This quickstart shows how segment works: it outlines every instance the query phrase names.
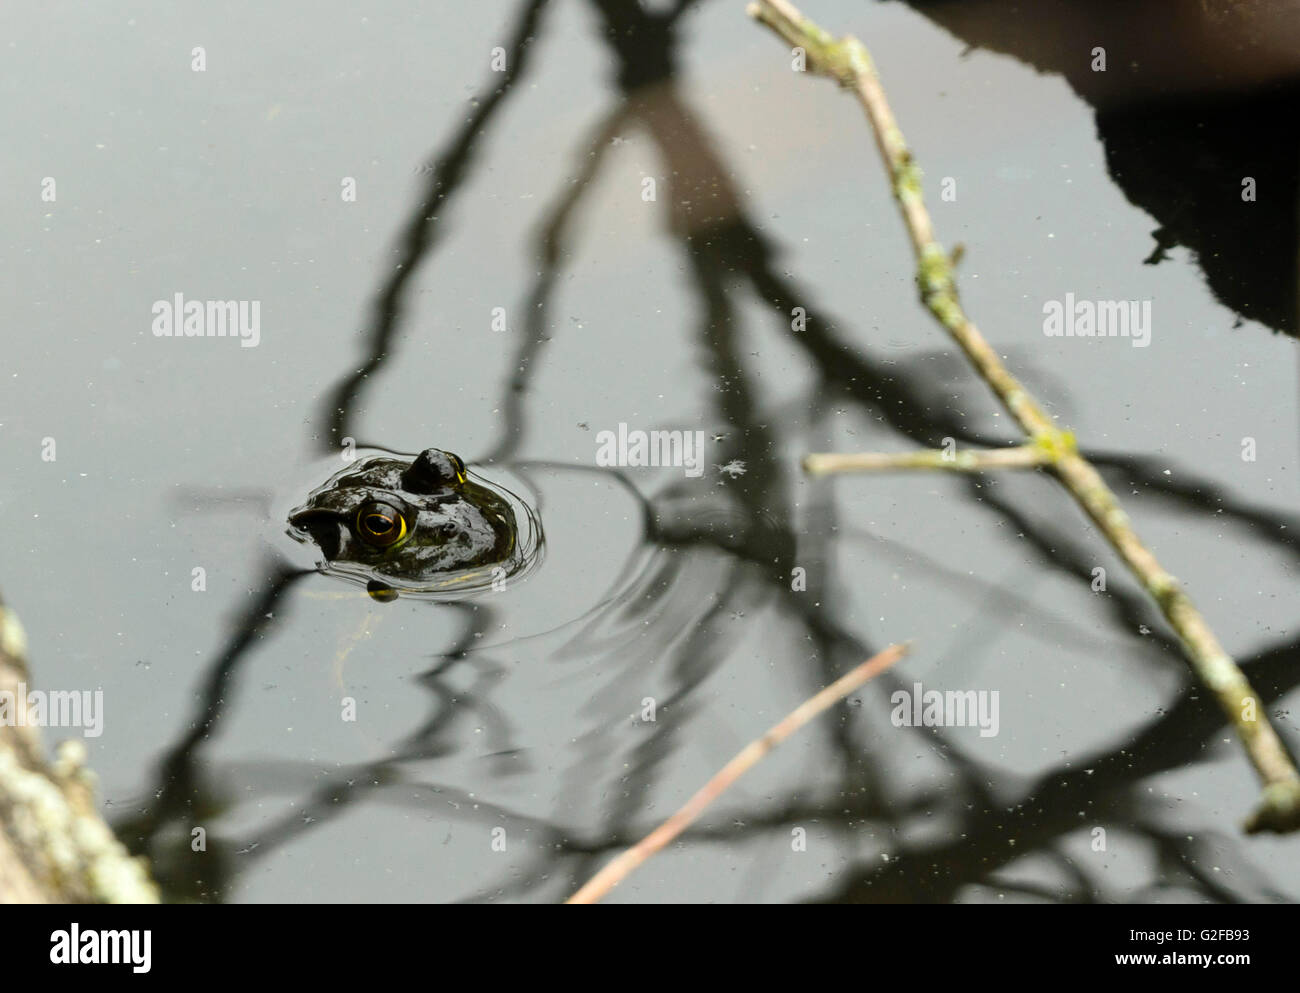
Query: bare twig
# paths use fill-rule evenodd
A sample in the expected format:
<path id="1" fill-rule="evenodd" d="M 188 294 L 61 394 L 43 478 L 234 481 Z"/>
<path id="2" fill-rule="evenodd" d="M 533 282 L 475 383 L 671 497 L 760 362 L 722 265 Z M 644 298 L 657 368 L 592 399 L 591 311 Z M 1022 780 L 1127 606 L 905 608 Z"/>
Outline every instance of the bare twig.
<path id="1" fill-rule="evenodd" d="M 1042 448 L 1030 444 L 994 450 L 924 450 L 901 453 L 815 453 L 804 456 L 802 463 L 804 470 L 811 475 L 819 476 L 843 472 L 905 470 L 914 469 L 976 472 L 997 469 L 1029 469 L 1051 464 L 1052 456 Z"/>
<path id="2" fill-rule="evenodd" d="M 1179 638 L 1192 670 L 1213 694 L 1238 735 L 1263 785 L 1261 804 L 1246 822 L 1245 830 L 1289 832 L 1300 828 L 1300 774 L 1268 719 L 1261 700 L 1179 584 L 1138 538 L 1119 502 L 1093 466 L 1078 453 L 1072 436 L 1059 430 L 1050 416 L 1009 370 L 963 310 L 958 299 L 951 259 L 936 239 L 922 195 L 920 170 L 897 124 L 866 47 L 851 35 L 837 40 L 807 18 L 787 0 L 759 0 L 748 7 L 749 14 L 804 52 L 808 70 L 830 77 L 855 94 L 867 114 L 918 262 L 917 279 L 922 302 L 946 329 L 1035 446 L 1051 452 L 1050 467 L 1158 605 Z"/>
<path id="3" fill-rule="evenodd" d="M 908 652 L 908 645 L 893 645 L 863 663 L 803 703 L 763 735 L 746 746 L 716 774 L 681 808 L 642 840 L 613 859 L 565 902 L 571 904 L 591 904 L 601 899 L 651 856 L 663 848 L 691 824 L 703 810 L 775 747 L 804 725 L 843 698 L 894 664 Z"/>

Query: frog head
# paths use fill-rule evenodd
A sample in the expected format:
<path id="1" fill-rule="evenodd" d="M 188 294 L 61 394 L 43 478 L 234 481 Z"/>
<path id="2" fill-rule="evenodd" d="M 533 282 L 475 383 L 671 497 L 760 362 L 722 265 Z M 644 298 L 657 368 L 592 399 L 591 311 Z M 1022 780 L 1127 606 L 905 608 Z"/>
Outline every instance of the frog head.
<path id="1" fill-rule="evenodd" d="M 510 503 L 493 489 L 473 479 L 459 456 L 431 447 L 412 460 L 384 457 L 370 457 L 336 474 L 289 515 L 290 534 L 298 540 L 314 542 L 333 571 L 370 580 L 371 593 L 380 599 L 392 598 L 395 588 L 431 588 L 454 573 L 487 567 L 510 559 L 519 533 Z"/>

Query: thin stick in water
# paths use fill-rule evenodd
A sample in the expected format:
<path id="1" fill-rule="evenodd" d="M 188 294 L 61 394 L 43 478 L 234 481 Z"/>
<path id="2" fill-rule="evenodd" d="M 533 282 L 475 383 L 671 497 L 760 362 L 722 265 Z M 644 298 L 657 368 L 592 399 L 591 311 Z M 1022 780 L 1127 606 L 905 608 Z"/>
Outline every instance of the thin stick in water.
<path id="1" fill-rule="evenodd" d="M 747 745 L 681 808 L 642 840 L 613 859 L 567 900 L 567 904 L 591 904 L 601 899 L 638 867 L 679 835 L 718 797 L 776 746 L 824 711 L 900 660 L 908 651 L 907 644 L 896 644 L 877 654 L 807 700 L 759 738 Z"/>

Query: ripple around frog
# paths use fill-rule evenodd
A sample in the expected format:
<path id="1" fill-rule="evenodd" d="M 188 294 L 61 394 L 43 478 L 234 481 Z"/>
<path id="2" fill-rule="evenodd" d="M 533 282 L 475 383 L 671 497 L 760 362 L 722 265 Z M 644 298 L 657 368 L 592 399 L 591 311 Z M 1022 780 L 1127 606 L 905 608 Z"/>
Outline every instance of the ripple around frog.
<path id="1" fill-rule="evenodd" d="M 388 601 L 399 597 L 436 602 L 459 601 L 501 589 L 506 582 L 513 586 L 537 568 L 544 556 L 545 540 L 540 519 L 529 502 L 499 482 L 467 469 L 466 474 L 471 481 L 499 496 L 510 506 L 515 526 L 515 540 L 509 555 L 503 560 L 456 570 L 443 571 L 425 581 L 416 582 L 387 574 L 361 563 L 323 558 L 317 559 L 316 568 L 321 574 L 340 578 L 363 587 L 375 600 Z M 307 494 L 307 501 L 335 487 L 340 478 L 361 471 L 380 459 L 414 460 L 417 455 L 380 449 L 369 449 Z M 315 548 L 311 535 L 291 525 L 285 532 L 298 543 Z"/>
<path id="2" fill-rule="evenodd" d="M 648 540 L 654 511 L 633 481 L 616 471 L 564 463 L 527 460 L 490 465 L 491 488 L 510 502 L 518 524 L 520 554 L 516 571 L 503 592 L 494 591 L 491 581 L 439 590 L 400 591 L 398 598 L 414 610 L 424 602 L 465 609 L 442 635 L 454 641 L 464 636 L 460 624 L 470 624 L 476 633 L 458 651 L 480 652 L 553 638 L 552 651 L 577 634 L 580 643 L 618 631 L 627 636 L 640 623 L 623 616 L 630 598 L 645 606 L 664 593 L 658 587 L 646 588 L 671 552 Z M 272 511 L 272 520 L 286 521 L 290 509 L 331 486 L 339 475 L 357 471 L 358 463 L 374 457 L 410 459 L 410 454 L 367 447 L 342 471 L 336 458 L 299 465 L 282 483 Z M 373 575 L 364 568 L 321 565 L 318 547 L 283 527 L 273 534 L 278 555 L 314 574 L 345 580 L 346 591 L 313 590 L 308 597 L 371 599 L 364 589 Z M 380 616 L 393 616 L 400 603 L 379 605 Z M 576 655 L 582 645 L 565 646 L 565 654 Z M 475 482 L 488 486 L 488 481 L 475 472 Z M 544 538 L 540 518 L 548 520 Z M 538 568 L 545 550 L 546 568 Z"/>

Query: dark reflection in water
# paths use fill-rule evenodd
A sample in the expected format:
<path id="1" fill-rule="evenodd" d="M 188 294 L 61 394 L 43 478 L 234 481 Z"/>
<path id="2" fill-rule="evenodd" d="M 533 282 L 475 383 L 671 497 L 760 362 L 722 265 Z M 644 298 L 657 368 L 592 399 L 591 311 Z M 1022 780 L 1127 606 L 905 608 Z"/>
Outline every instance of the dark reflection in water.
<path id="1" fill-rule="evenodd" d="M 1293 123 L 1300 118 L 1300 6 L 1274 0 L 1216 0 L 1179 6 L 1160 0 L 1115 3 L 1075 0 L 908 0 L 910 5 L 971 45 L 1012 55 L 1043 71 L 1061 74 L 1097 111 L 1097 125 L 1111 176 L 1132 202 L 1158 220 L 1149 262 L 1158 263 L 1176 245 L 1192 250 L 1216 299 L 1243 317 L 1295 336 L 1300 307 L 1300 144 Z M 1254 197 L 1243 201 L 1243 180 L 1254 179 Z M 1096 49 L 1105 50 L 1106 70 L 1097 70 Z"/>
<path id="2" fill-rule="evenodd" d="M 286 593 L 308 570 L 290 570 L 278 564 L 267 566 L 248 608 L 232 625 L 231 637 L 208 669 L 191 729 L 174 745 L 159 767 L 153 801 L 135 814 L 114 824 L 121 838 L 134 851 L 149 854 L 156 877 L 168 899 L 218 900 L 230 880 L 232 846 L 218 837 L 209 838 L 206 852 L 192 852 L 190 826 L 217 815 L 228 802 L 206 779 L 200 758 L 203 747 L 217 728 L 236 689 L 240 670 L 250 647 L 267 636 L 288 613 L 281 605 Z"/>
<path id="3" fill-rule="evenodd" d="M 1174 245 L 1192 250 L 1216 299 L 1242 316 L 1294 336 L 1297 332 L 1300 225 L 1300 147 L 1282 122 L 1300 120 L 1300 85 L 1292 84 L 1244 95 L 1207 97 L 1188 103 L 1107 110 L 1097 113 L 1098 130 L 1105 146 L 1110 173 L 1132 202 L 1160 221 L 1153 235 L 1156 245 L 1147 261 L 1157 264 Z M 1256 183 L 1258 201 L 1242 202 L 1243 179 Z"/>
<path id="4" fill-rule="evenodd" d="M 836 406 L 855 406 L 913 443 L 935 447 L 947 436 L 982 446 L 1007 442 L 971 429 L 958 413 L 966 403 L 933 404 L 925 367 L 874 358 L 849 323 L 813 306 L 803 333 L 790 331 L 789 312 L 816 297 L 776 263 L 780 249 L 758 230 L 731 178 L 733 174 L 673 77 L 684 16 L 697 4 L 684 0 L 654 12 L 621 0 L 591 0 L 614 64 L 616 101 L 574 158 L 573 180 L 556 193 L 537 242 L 538 273 L 528 295 L 528 323 L 501 397 L 502 434 L 489 459 L 515 459 L 526 426 L 528 387 L 542 360 L 551 298 L 572 247 L 572 214 L 600 174 L 612 136 L 638 126 L 659 151 L 672 187 L 663 201 L 698 310 L 695 349 L 714 390 L 719 462 L 744 461 L 747 473 L 702 497 L 675 486 L 639 503 L 644 559 L 625 589 L 580 625 L 567 648 L 606 656 L 616 681 L 630 670 L 627 627 L 652 624 L 645 642 L 665 651 L 672 692 L 659 703 L 677 718 L 650 726 L 619 783 L 602 802 L 589 795 L 609 743 L 593 732 L 576 767 L 557 776 L 556 795 L 601 813 L 579 827 L 524 816 L 479 797 L 452 815 L 479 822 L 525 825 L 535 837 L 533 863 L 505 878 L 488 880 L 470 899 L 527 898 L 558 874 L 576 888 L 605 857 L 646 832 L 645 800 L 674 754 L 703 684 L 732 650 L 728 618 L 765 609 L 806 649 L 790 661 L 809 695 L 876 650 L 847 613 L 837 563 L 859 540 L 839 512 L 831 485 L 818 485 L 799 516 L 791 503 L 797 468 L 782 456 L 790 432 L 809 448 L 826 444 Z M 936 756 L 950 776 L 943 786 L 887 779 L 884 746 L 851 721 L 828 720 L 813 727 L 835 756 L 817 787 L 778 798 L 742 824 L 701 824 L 686 834 L 686 842 L 785 836 L 793 825 L 820 822 L 845 837 L 869 833 L 894 838 L 919 815 L 945 826 L 940 839 L 901 844 L 890 861 L 853 864 L 814 898 L 841 901 L 948 901 L 970 884 L 988 884 L 1009 862 L 1039 853 L 1068 880 L 1064 885 L 996 884 L 1001 890 L 1069 902 L 1100 899 L 1094 883 L 1071 863 L 1061 845 L 1087 811 L 1089 824 L 1113 824 L 1142 835 L 1158 853 L 1164 887 L 1207 900 L 1234 901 L 1249 888 L 1283 899 L 1259 880 L 1223 878 L 1207 870 L 1206 848 L 1232 842 L 1203 836 L 1194 841 L 1163 828 L 1136 793 L 1141 779 L 1194 762 L 1223 729 L 1219 712 L 1187 683 L 1163 715 L 1090 755 L 1056 765 L 1029 784 L 965 757 L 942 729 L 915 729 L 914 747 Z M 504 669 L 474 646 L 499 621 L 496 608 L 448 604 L 460 627 L 418 683 L 429 698 L 425 721 L 383 760 L 329 771 L 292 763 L 260 763 L 235 774 L 318 783 L 294 813 L 258 832 L 255 848 L 211 835 L 202 857 L 190 852 L 189 825 L 227 804 L 206 773 L 203 751 L 227 709 L 237 704 L 237 678 L 250 646 L 275 634 L 301 571 L 265 568 L 257 596 L 209 667 L 193 728 L 177 742 L 157 773 L 157 792 L 141 814 L 117 825 L 130 845 L 150 855 L 171 897 L 220 900 L 233 884 L 235 850 L 245 868 L 370 797 L 417 807 L 468 797 L 451 787 L 407 779 L 408 764 L 462 749 L 467 714 L 485 724 L 494 754 L 504 759 L 516 749 L 510 718 L 488 700 Z M 1276 210 L 1217 214 L 1204 193 L 1245 167 L 1237 157 L 1209 164 L 1181 190 L 1156 181 L 1160 169 L 1141 153 L 1153 114 L 1184 123 L 1159 154 L 1180 157 L 1210 111 L 1183 103 L 1182 109 L 1113 107 L 1099 117 L 1113 170 L 1132 198 L 1162 219 L 1162 243 L 1197 247 L 1211 287 L 1239 313 L 1294 332 L 1294 270 L 1258 271 L 1261 255 L 1295 260 L 1295 214 Z M 510 93 L 532 68 L 544 1 L 522 7 L 506 74 L 430 166 L 430 184 L 405 225 L 402 265 L 377 293 L 363 368 L 346 374 L 326 403 L 321 444 L 332 449 L 352 428 L 361 390 L 397 346 L 409 278 L 437 244 L 438 223 Z M 1187 471 L 1172 480 L 1157 467 L 1132 456 L 1090 453 L 1109 481 L 1132 500 L 1168 504 L 1225 527 L 1247 529 L 1295 564 L 1299 521 L 1237 500 Z M 1068 522 L 1057 527 L 1035 518 L 996 480 L 965 479 L 970 505 L 1006 527 L 1039 563 L 1087 591 L 1095 555 Z M 818 379 L 791 409 L 761 408 L 737 311 L 755 302 L 814 368 Z M 1144 598 L 1117 585 L 1108 601 L 1117 630 L 1152 629 L 1130 654 L 1153 672 L 1178 667 L 1180 654 Z M 1274 701 L 1300 684 L 1300 643 L 1286 640 L 1240 662 L 1264 699 Z M 1293 149 L 1258 142 L 1237 149 L 1257 175 L 1296 193 Z M 1017 607 L 1014 596 L 923 562 L 941 581 L 959 585 L 994 616 Z M 1067 618 L 1044 621 L 1082 645 L 1095 635 Z M 806 595 L 789 589 L 795 561 L 816 578 Z M 612 690 L 591 703 L 617 713 Z M 932 17 L 958 3 L 917 5 Z"/>
<path id="5" fill-rule="evenodd" d="M 550 0 L 531 0 L 523 9 L 514 35 L 507 48 L 506 71 L 492 74 L 497 80 L 428 169 L 429 181 L 400 238 L 398 258 L 391 276 L 377 292 L 368 325 L 363 333 L 367 355 L 361 366 L 345 375 L 329 396 L 322 412 L 328 431 L 318 436 L 319 446 L 330 453 L 341 449 L 345 437 L 353 437 L 351 420 L 364 387 L 393 353 L 405 314 L 404 296 L 423 259 L 437 246 L 442 230 L 442 219 L 449 203 L 465 179 L 483 135 L 517 79 L 529 65 L 533 39 Z M 382 439 L 371 441 L 356 439 L 360 445 L 382 447 Z"/>

